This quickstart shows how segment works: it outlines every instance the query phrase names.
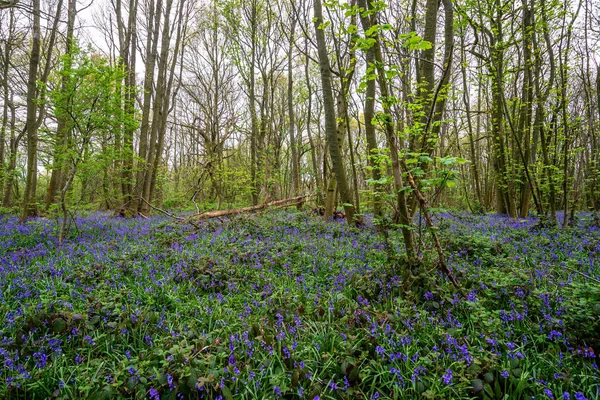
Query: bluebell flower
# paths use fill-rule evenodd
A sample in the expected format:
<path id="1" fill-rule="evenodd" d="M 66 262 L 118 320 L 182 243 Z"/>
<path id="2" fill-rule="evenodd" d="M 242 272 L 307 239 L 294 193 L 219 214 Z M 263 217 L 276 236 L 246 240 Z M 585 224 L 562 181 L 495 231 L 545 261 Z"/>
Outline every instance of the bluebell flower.
<path id="1" fill-rule="evenodd" d="M 35 352 L 33 355 L 35 362 L 35 367 L 38 368 L 43 368 L 45 367 L 47 363 L 48 357 L 45 353 L 41 352 Z"/>
<path id="2" fill-rule="evenodd" d="M 442 376 L 442 380 L 445 385 L 449 385 L 452 383 L 453 375 L 451 369 L 447 369 L 445 374 Z"/>
<path id="3" fill-rule="evenodd" d="M 150 397 L 151 400 L 160 400 L 160 395 L 158 391 L 153 387 L 151 387 L 148 393 Z"/>

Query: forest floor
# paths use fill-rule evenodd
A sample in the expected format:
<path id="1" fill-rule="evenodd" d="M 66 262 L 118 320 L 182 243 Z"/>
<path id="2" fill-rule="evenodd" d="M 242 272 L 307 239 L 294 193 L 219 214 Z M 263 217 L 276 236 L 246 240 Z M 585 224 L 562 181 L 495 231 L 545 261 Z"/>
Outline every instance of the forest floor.
<path id="1" fill-rule="evenodd" d="M 450 267 L 464 290 L 464 298 L 435 269 L 425 272 L 433 289 L 406 288 L 402 281 L 402 266 L 388 262 L 382 238 L 369 222 L 365 228 L 350 228 L 343 222 L 324 222 L 306 213 L 278 211 L 254 216 L 201 222 L 198 229 L 161 217 L 127 220 L 96 213 L 79 219 L 70 237 L 58 248 L 56 221 L 38 218 L 20 226 L 14 217 L 0 217 L 0 355 L 1 365 L 0 398 L 115 398 L 294 399 L 482 398 L 491 399 L 599 399 L 600 375 L 597 364 L 600 336 L 600 230 L 588 225 L 589 216 L 581 214 L 575 228 L 538 229 L 536 220 L 461 214 L 438 215 L 439 231 Z M 401 252 L 399 235 L 393 231 L 389 240 L 392 252 Z M 435 261 L 435 253 L 428 249 L 423 254 Z"/>

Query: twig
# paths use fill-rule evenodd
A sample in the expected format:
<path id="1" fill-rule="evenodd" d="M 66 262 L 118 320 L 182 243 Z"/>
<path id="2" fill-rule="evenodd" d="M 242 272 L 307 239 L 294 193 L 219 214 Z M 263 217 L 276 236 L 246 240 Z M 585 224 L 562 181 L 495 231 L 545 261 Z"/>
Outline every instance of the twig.
<path id="1" fill-rule="evenodd" d="M 185 218 L 176 216 L 172 214 L 167 211 L 160 208 L 154 206 L 148 202 L 145 198 L 141 197 L 140 198 L 141 200 L 146 203 L 149 207 L 166 215 L 170 217 L 179 221 L 185 222 L 186 219 Z M 142 215 L 144 214 L 139 213 Z"/>
<path id="2" fill-rule="evenodd" d="M 600 280 L 598 280 L 598 279 L 585 274 L 585 273 L 578 271 L 569 267 L 565 266 L 559 264 L 558 266 L 562 268 L 578 274 L 582 276 L 595 282 L 600 284 Z"/>

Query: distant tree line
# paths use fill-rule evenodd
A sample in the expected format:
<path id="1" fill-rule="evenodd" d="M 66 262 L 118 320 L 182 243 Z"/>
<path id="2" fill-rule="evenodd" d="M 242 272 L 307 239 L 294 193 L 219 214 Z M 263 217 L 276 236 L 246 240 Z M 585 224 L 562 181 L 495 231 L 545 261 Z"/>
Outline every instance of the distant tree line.
<path id="1" fill-rule="evenodd" d="M 0 188 L 2 207 L 18 207 L 24 219 L 48 210 L 87 207 L 120 210 L 128 215 L 149 214 L 153 206 L 171 208 L 194 204 L 199 212 L 260 203 L 312 193 L 328 218 L 341 205 L 350 224 L 368 211 L 399 226 L 408 249 L 413 242 L 411 224 L 416 211 L 441 205 L 479 212 L 493 211 L 519 218 L 534 212 L 546 223 L 568 225 L 578 209 L 592 211 L 600 224 L 600 6 L 592 0 L 482 0 L 341 1 L 239 0 L 112 0 L 96 6 L 93 31 L 81 22 L 81 9 L 90 3 L 73 0 L 31 0 L 15 2 L 0 1 Z"/>

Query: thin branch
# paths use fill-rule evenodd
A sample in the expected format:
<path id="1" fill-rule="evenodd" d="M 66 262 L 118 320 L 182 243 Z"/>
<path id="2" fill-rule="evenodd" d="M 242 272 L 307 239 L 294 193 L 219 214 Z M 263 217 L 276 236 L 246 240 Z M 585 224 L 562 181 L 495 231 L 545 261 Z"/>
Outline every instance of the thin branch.
<path id="1" fill-rule="evenodd" d="M 566 270 L 568 270 L 575 273 L 580 275 L 595 282 L 600 284 L 600 280 L 597 279 L 581 272 L 566 266 L 558 264 L 558 266 Z"/>
<path id="2" fill-rule="evenodd" d="M 169 217 L 182 222 L 186 221 L 186 219 L 185 218 L 176 216 L 169 212 L 160 208 L 154 206 L 145 199 L 146 198 L 140 197 L 140 199 L 144 202 L 151 208 L 162 213 L 163 214 L 169 216 Z"/>

